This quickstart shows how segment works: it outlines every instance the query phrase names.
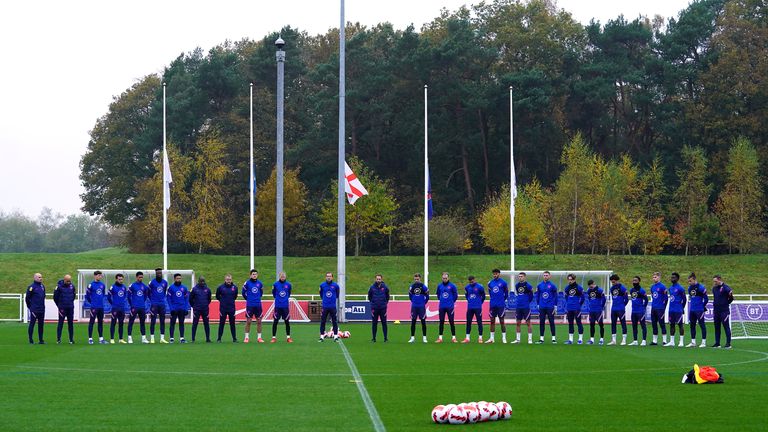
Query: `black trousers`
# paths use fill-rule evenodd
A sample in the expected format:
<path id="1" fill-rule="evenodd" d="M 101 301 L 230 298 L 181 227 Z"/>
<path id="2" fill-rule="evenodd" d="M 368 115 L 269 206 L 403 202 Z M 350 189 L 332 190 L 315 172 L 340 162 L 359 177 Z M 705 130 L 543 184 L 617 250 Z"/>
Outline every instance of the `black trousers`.
<path id="1" fill-rule="evenodd" d="M 731 345 L 730 310 L 719 310 L 715 309 L 714 312 L 715 344 L 719 345 L 721 338 L 721 326 L 723 327 L 725 332 L 726 338 L 726 345 Z"/>
<path id="2" fill-rule="evenodd" d="M 104 312 L 103 308 L 92 308 L 90 312 L 90 317 L 89 321 L 88 334 L 90 340 L 92 337 L 94 322 L 98 319 L 98 333 L 100 338 L 103 337 L 103 330 Z"/>
<path id="3" fill-rule="evenodd" d="M 479 336 L 483 336 L 483 327 L 481 315 L 483 311 L 480 309 L 468 309 L 466 316 L 466 334 L 471 334 L 471 327 L 473 318 L 476 318 Z"/>
<path id="4" fill-rule="evenodd" d="M 704 317 L 704 312 L 697 312 L 689 311 L 689 321 L 691 336 L 692 340 L 696 338 L 697 332 L 696 325 L 698 324 L 701 330 L 701 336 L 702 340 L 706 340 L 707 336 L 707 330 Z"/>
<path id="5" fill-rule="evenodd" d="M 139 317 L 140 328 L 140 332 L 142 336 L 146 336 L 146 328 L 145 324 L 146 318 L 146 311 L 143 309 L 132 309 L 128 324 L 128 335 L 132 337 L 132 332 L 134 321 Z"/>
<path id="6" fill-rule="evenodd" d="M 74 341 L 73 336 L 74 331 L 73 322 L 74 312 L 74 308 L 60 308 L 58 316 L 57 335 L 57 341 L 60 341 L 63 329 L 64 320 L 67 320 L 68 327 L 69 341 L 72 342 Z"/>
<path id="7" fill-rule="evenodd" d="M 45 311 L 43 310 L 33 311 L 29 310 L 29 321 L 28 330 L 29 342 L 33 344 L 33 336 L 35 325 L 36 323 L 38 327 L 38 338 L 39 342 L 43 342 L 44 326 L 44 321 Z"/>
<path id="8" fill-rule="evenodd" d="M 123 339 L 124 328 L 124 324 L 125 312 L 122 310 L 113 310 L 111 314 L 112 318 L 110 324 L 110 333 L 111 339 L 114 339 L 115 332 L 115 328 L 116 324 L 119 324 L 119 339 Z"/>
<path id="9" fill-rule="evenodd" d="M 229 324 L 232 340 L 235 341 L 237 340 L 236 335 L 235 311 L 220 311 L 220 317 L 218 331 L 218 340 L 222 340 L 221 339 L 223 335 L 225 322 L 229 319 Z"/>
<path id="10" fill-rule="evenodd" d="M 444 324 L 446 316 L 448 317 L 451 332 L 452 336 L 455 336 L 456 332 L 455 333 L 454 314 L 454 308 L 439 308 L 439 335 L 442 336 L 444 331 Z"/>
<path id="11" fill-rule="evenodd" d="M 375 341 L 377 334 L 378 321 L 381 321 L 383 334 L 386 341 L 388 337 L 387 322 L 387 308 L 381 309 L 372 309 L 372 336 Z"/>
<path id="12" fill-rule="evenodd" d="M 540 337 L 543 338 L 545 331 L 545 322 L 548 318 L 549 321 L 550 329 L 552 337 L 555 337 L 556 333 L 554 318 L 554 308 L 539 308 L 540 332 Z"/>
<path id="13" fill-rule="evenodd" d="M 210 341 L 209 309 L 203 310 L 193 310 L 192 336 L 192 341 L 195 341 L 197 328 L 200 319 L 202 318 L 206 337 L 206 341 Z"/>
<path id="14" fill-rule="evenodd" d="M 325 332 L 327 318 L 330 316 L 332 323 L 332 328 L 334 335 L 338 334 L 337 308 L 323 308 L 322 311 L 321 321 L 320 328 L 320 333 L 322 336 Z"/>
<path id="15" fill-rule="evenodd" d="M 611 311 L 611 327 L 612 335 L 616 335 L 617 325 L 617 321 L 620 321 L 622 329 L 622 334 L 625 335 L 627 334 L 626 315 L 626 311 Z"/>
<path id="16" fill-rule="evenodd" d="M 651 313 L 652 327 L 653 334 L 654 336 L 658 335 L 658 328 L 660 325 L 662 336 L 667 334 L 666 324 L 664 316 L 664 309 L 652 309 Z"/>
<path id="17" fill-rule="evenodd" d="M 569 329 L 569 334 L 574 334 L 574 319 L 578 328 L 578 332 L 580 335 L 583 334 L 583 327 L 581 313 L 580 311 L 567 311 L 567 318 Z"/>
<path id="18" fill-rule="evenodd" d="M 173 339 L 174 335 L 176 321 L 178 320 L 180 338 L 184 339 L 185 331 L 185 325 L 184 327 L 185 322 L 186 310 L 171 310 L 170 327 L 170 338 Z"/>
<path id="19" fill-rule="evenodd" d="M 636 342 L 638 339 L 638 323 L 642 329 L 642 339 L 643 341 L 647 339 L 647 327 L 646 322 L 645 313 L 632 313 L 631 317 L 633 332 L 633 337 Z"/>

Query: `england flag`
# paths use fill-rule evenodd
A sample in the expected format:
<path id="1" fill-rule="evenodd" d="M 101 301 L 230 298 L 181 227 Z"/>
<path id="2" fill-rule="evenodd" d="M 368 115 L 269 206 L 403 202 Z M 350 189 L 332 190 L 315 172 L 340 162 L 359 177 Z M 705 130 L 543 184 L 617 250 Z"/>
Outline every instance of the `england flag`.
<path id="1" fill-rule="evenodd" d="M 352 206 L 360 198 L 364 195 L 368 195 L 368 192 L 346 162 L 345 160 L 345 191 L 349 202 Z"/>

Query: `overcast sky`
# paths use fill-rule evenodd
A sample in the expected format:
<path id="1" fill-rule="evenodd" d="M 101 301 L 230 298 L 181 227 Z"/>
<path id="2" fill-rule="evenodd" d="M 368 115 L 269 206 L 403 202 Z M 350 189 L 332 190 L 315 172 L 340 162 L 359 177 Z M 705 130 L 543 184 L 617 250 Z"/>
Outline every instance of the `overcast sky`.
<path id="1" fill-rule="evenodd" d="M 0 68 L 0 173 L 0 211 L 18 210 L 35 217 L 44 206 L 66 214 L 79 212 L 82 204 L 79 196 L 83 191 L 79 178 L 79 162 L 87 147 L 89 132 L 99 117 L 105 114 L 112 99 L 147 74 L 160 72 L 174 58 L 199 46 L 206 50 L 226 40 L 257 39 L 286 25 L 317 34 L 339 26 L 339 0 L 216 1 L 182 0 L 72 0 L 4 0 L 0 5 L 0 41 L 2 64 Z M 468 2 L 464 0 L 346 0 L 346 20 L 371 25 L 388 20 L 399 30 L 412 23 L 418 28 L 438 15 L 442 7 L 453 10 Z M 571 12 L 576 20 L 586 23 L 593 17 L 603 22 L 622 14 L 631 19 L 640 15 L 672 17 L 689 4 L 687 0 L 558 0 L 558 6 Z"/>

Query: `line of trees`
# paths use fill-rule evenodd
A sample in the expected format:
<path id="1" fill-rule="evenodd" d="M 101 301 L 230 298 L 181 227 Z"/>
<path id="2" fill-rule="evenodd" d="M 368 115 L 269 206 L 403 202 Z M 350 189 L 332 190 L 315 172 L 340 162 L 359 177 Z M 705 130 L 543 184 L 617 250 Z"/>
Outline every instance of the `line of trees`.
<path id="1" fill-rule="evenodd" d="M 445 11 L 421 29 L 395 29 L 387 22 L 371 27 L 350 23 L 347 28 L 347 125 L 349 158 L 371 195 L 348 207 L 348 240 L 356 253 L 410 253 L 419 252 L 423 161 L 422 87 L 429 84 L 431 177 L 436 217 L 430 243 L 435 254 L 504 249 L 503 219 L 510 212 L 495 208 L 508 196 L 509 160 L 509 86 L 515 89 L 515 159 L 521 198 L 517 207 L 518 245 L 530 251 L 625 253 L 707 253 L 713 250 L 734 252 L 765 251 L 764 183 L 768 145 L 768 15 L 761 0 L 695 0 L 675 18 L 644 17 L 578 24 L 569 13 L 544 0 L 497 0 L 454 11 Z M 169 225 L 171 251 L 245 253 L 248 249 L 249 83 L 254 83 L 254 124 L 257 183 L 257 251 L 266 255 L 274 252 L 275 70 L 273 41 L 280 35 L 286 43 L 286 252 L 295 255 L 334 253 L 337 127 L 338 29 L 314 36 L 289 27 L 260 39 L 224 43 L 205 53 L 198 49 L 174 59 L 161 75 L 149 75 L 115 98 L 107 113 L 97 121 L 81 164 L 84 210 L 115 226 L 126 226 L 128 246 L 135 251 L 159 251 L 161 204 L 162 81 L 167 83 L 169 151 L 174 180 Z"/>
<path id="2" fill-rule="evenodd" d="M 0 210 L 0 253 L 15 253 L 54 252 L 61 253 L 80 252 L 109 247 L 119 245 L 122 239 L 122 233 L 112 228 L 98 219 L 82 214 L 65 216 L 54 212 L 49 208 L 44 208 L 38 218 L 31 218 L 19 212 L 4 213 Z"/>

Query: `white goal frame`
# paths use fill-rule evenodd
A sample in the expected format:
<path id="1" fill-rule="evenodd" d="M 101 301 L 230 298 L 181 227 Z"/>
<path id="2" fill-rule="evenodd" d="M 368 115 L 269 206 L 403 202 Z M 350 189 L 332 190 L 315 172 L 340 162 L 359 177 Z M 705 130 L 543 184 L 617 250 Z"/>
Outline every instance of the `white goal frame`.
<path id="1" fill-rule="evenodd" d="M 732 333 L 732 339 L 768 339 L 768 331 L 763 335 L 750 335 L 747 326 L 748 323 L 762 323 L 768 330 L 768 301 L 762 300 L 755 300 L 751 301 L 741 300 L 735 300 L 730 306 L 731 312 L 729 322 Z M 747 311 L 742 311 L 743 307 Z M 754 308 L 754 312 L 750 309 Z"/>
<path id="2" fill-rule="evenodd" d="M 307 314 L 301 307 L 297 299 L 293 297 L 289 297 L 289 311 L 290 321 L 293 322 L 306 323 L 311 322 Z M 267 320 L 272 321 L 274 316 L 275 304 L 274 300 L 270 306 L 262 316 L 262 321 Z"/>

